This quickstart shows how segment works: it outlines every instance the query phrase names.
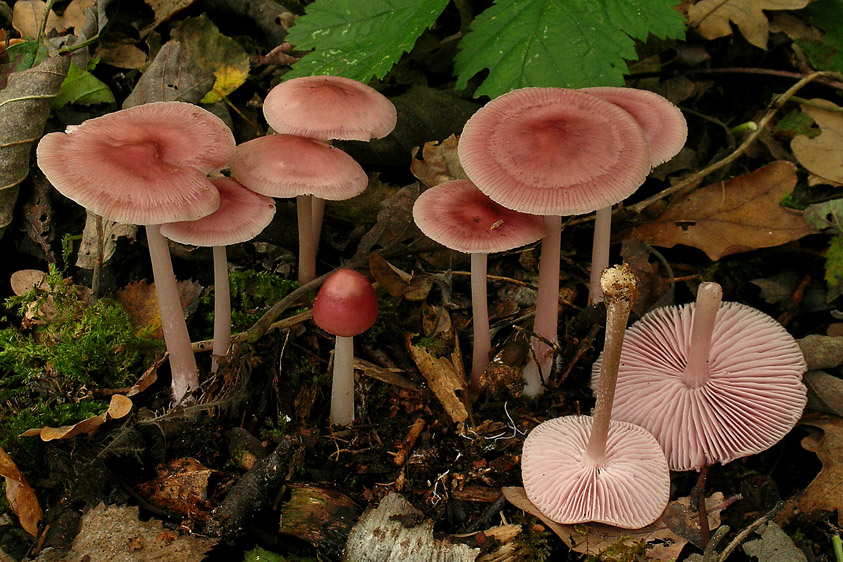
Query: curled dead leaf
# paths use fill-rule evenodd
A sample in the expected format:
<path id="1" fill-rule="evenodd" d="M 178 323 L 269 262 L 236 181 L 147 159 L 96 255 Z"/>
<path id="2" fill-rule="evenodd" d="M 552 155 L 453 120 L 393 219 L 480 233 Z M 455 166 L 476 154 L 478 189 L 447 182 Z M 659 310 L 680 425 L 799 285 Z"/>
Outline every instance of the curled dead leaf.
<path id="1" fill-rule="evenodd" d="M 830 108 L 826 109 L 806 105 L 802 107 L 802 111 L 811 117 L 821 129 L 821 134 L 810 139 L 807 135 L 796 135 L 791 142 L 791 147 L 800 164 L 814 174 L 833 183 L 843 182 L 843 115 L 842 108 L 827 100 L 815 99 L 811 102 Z"/>
<path id="2" fill-rule="evenodd" d="M 12 511 L 18 518 L 22 528 L 32 536 L 38 536 L 38 524 L 43 517 L 43 512 L 34 491 L 29 485 L 26 478 L 20 471 L 14 462 L 2 448 L 0 448 L 0 475 L 5 479 L 6 491 L 6 496 Z"/>
<path id="3" fill-rule="evenodd" d="M 108 409 L 102 414 L 85 419 L 75 424 L 56 428 L 46 426 L 42 428 L 33 428 L 22 433 L 19 437 L 28 437 L 39 436 L 44 442 L 56 440 L 69 439 L 81 434 L 91 435 L 95 432 L 105 423 L 111 420 L 125 417 L 131 410 L 133 405 L 131 399 L 124 395 L 116 394 L 111 397 Z"/>
<path id="4" fill-rule="evenodd" d="M 712 39 L 731 35 L 732 31 L 731 23 L 735 24 L 748 41 L 759 48 L 766 49 L 769 32 L 769 22 L 763 10 L 784 10 L 799 9 L 807 6 L 808 0 L 700 0 L 688 9 L 688 19 L 690 24 L 696 26 L 699 33 L 706 39 Z"/>
<path id="5" fill-rule="evenodd" d="M 410 170 L 413 175 L 428 187 L 432 187 L 441 183 L 456 179 L 467 179 L 457 154 L 458 138 L 455 134 L 442 141 L 428 141 L 422 149 L 422 159 L 416 158 L 418 147 L 413 147 Z"/>

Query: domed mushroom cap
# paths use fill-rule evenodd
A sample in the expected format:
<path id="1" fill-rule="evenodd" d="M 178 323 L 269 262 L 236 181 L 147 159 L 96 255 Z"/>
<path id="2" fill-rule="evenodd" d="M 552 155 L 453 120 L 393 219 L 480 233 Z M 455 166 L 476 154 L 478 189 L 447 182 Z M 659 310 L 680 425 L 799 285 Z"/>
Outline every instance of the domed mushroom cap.
<path id="1" fill-rule="evenodd" d="M 544 236 L 544 226 L 541 217 L 519 213 L 496 203 L 486 196 L 470 180 L 453 180 L 428 189 L 418 197 L 413 208 L 414 220 L 425 235 L 449 248 L 468 253 L 493 253 L 507 250 L 535 242 Z"/>
<path id="2" fill-rule="evenodd" d="M 570 524 L 592 521 L 604 523 L 624 528 L 641 528 L 653 522 L 661 515 L 669 500 L 670 486 L 668 466 L 661 448 L 653 436 L 642 428 L 626 422 L 612 421 L 608 433 L 605 464 L 599 468 L 582 462 L 591 430 L 593 417 L 587 416 L 566 416 L 546 421 L 532 430 L 525 441 L 522 456 L 522 477 L 526 493 L 531 502 L 544 514 L 557 523 Z"/>
<path id="3" fill-rule="evenodd" d="M 624 87 L 592 87 L 579 90 L 599 97 L 616 105 L 630 113 L 640 125 L 648 141 L 651 163 L 653 167 L 668 161 L 676 155 L 686 143 L 688 131 L 687 123 L 681 111 L 667 99 L 651 91 Z"/>
<path id="4" fill-rule="evenodd" d="M 556 88 L 525 88 L 507 93 L 493 100 L 475 113 L 466 124 L 459 141 L 458 153 L 465 172 L 478 188 L 501 205 L 522 212 L 541 215 L 567 215 L 587 213 L 619 202 L 634 192 L 644 181 L 650 170 L 650 160 L 646 138 L 638 123 L 630 114 L 614 104 L 580 91 Z"/>
<path id="5" fill-rule="evenodd" d="M 239 182 L 255 192 L 272 197 L 294 197 L 300 195 L 311 195 L 328 200 L 341 200 L 348 199 L 363 192 L 368 184 L 368 178 L 362 168 L 351 156 L 334 146 L 306 138 L 285 134 L 276 134 L 257 138 L 238 145 L 230 164 L 230 172 Z"/>
<path id="6" fill-rule="evenodd" d="M 340 269 L 326 279 L 316 296 L 313 307 L 313 319 L 315 324 L 327 332 L 337 336 L 350 337 L 361 334 L 370 328 L 377 319 L 378 305 L 373 286 L 366 276 L 356 270 Z"/>
<path id="7" fill-rule="evenodd" d="M 271 221 L 275 213 L 275 204 L 272 198 L 251 191 L 235 180 L 223 177 L 210 179 L 220 194 L 220 205 L 216 211 L 198 220 L 164 224 L 161 228 L 161 234 L 170 239 L 179 243 L 205 247 L 224 246 L 249 241 L 259 234 Z"/>
<path id="8" fill-rule="evenodd" d="M 725 301 L 717 312 L 709 355 L 709 381 L 693 389 L 680 381 L 687 363 L 694 304 L 656 309 L 645 315 L 627 331 L 623 346 L 612 414 L 614 418 L 640 425 L 654 434 L 662 446 L 672 470 L 692 470 L 718 462 L 725 463 L 766 450 L 790 431 L 799 419 L 806 403 L 806 388 L 801 379 L 807 365 L 797 343 L 775 320 L 760 311 L 739 303 Z M 599 375 L 600 359 L 593 366 L 593 381 Z"/>
<path id="9" fill-rule="evenodd" d="M 355 80 L 334 76 L 311 76 L 291 79 L 274 86 L 265 99 L 263 109 L 267 123 L 277 132 L 321 140 L 331 139 L 368 141 L 388 135 L 395 127 L 397 119 L 396 109 L 387 98 L 372 88 Z"/>
<path id="10" fill-rule="evenodd" d="M 213 212 L 219 205 L 219 195 L 205 174 L 226 166 L 234 151 L 235 142 L 231 132 L 222 120 L 202 108 L 183 102 L 158 102 L 133 107 L 88 120 L 77 126 L 68 127 L 67 133 L 51 133 L 43 137 L 37 148 L 38 165 L 54 187 L 64 195 L 97 214 L 114 221 L 144 225 L 196 219 Z"/>

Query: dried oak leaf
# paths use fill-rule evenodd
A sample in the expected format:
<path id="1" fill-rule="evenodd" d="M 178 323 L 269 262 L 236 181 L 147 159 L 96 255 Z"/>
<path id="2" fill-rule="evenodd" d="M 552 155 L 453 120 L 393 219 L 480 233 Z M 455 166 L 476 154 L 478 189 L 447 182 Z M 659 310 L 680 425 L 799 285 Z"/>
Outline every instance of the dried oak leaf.
<path id="1" fill-rule="evenodd" d="M 195 520 L 206 520 L 211 514 L 211 506 L 208 502 L 208 486 L 210 478 L 214 471 L 192 458 L 187 457 L 173 460 L 168 463 L 157 468 L 157 478 L 148 482 L 139 484 L 137 488 L 139 493 L 153 504 L 167 511 L 190 517 Z"/>
<path id="2" fill-rule="evenodd" d="M 467 179 L 457 153 L 458 137 L 453 134 L 441 142 L 434 141 L 426 142 L 422 149 L 422 159 L 416 158 L 419 148 L 414 146 L 411 154 L 412 158 L 410 170 L 413 175 L 428 187 L 432 187 L 441 183 L 456 179 Z"/>
<path id="3" fill-rule="evenodd" d="M 782 197 L 794 188 L 797 180 L 795 164 L 784 161 L 775 161 L 755 171 L 730 180 L 709 185 L 671 202 L 665 213 L 657 219 L 635 228 L 635 235 L 653 245 L 667 247 L 683 244 L 700 249 L 715 261 L 724 256 L 784 244 L 815 232 L 803 219 L 801 212 L 783 207 L 779 204 Z"/>
<path id="4" fill-rule="evenodd" d="M 102 414 L 85 419 L 75 424 L 54 428 L 48 426 L 30 429 L 21 434 L 20 437 L 40 437 L 42 441 L 48 441 L 69 439 L 81 434 L 91 435 L 98 430 L 100 426 L 111 420 L 123 418 L 131 411 L 133 404 L 131 399 L 124 395 L 116 394 L 111 397 L 108 409 Z"/>
<path id="5" fill-rule="evenodd" d="M 802 110 L 815 121 L 821 130 L 820 134 L 812 138 L 806 135 L 798 135 L 791 140 L 791 147 L 800 164 L 817 176 L 838 183 L 843 182 L 843 117 L 842 108 L 827 100 L 815 99 L 811 102 L 828 107 L 828 110 L 817 107 L 803 106 Z"/>
<path id="6" fill-rule="evenodd" d="M 154 21 L 146 27 L 140 31 L 140 36 L 144 37 L 159 25 L 168 20 L 174 15 L 192 5 L 196 0 L 145 0 L 145 3 L 154 11 Z"/>
<path id="7" fill-rule="evenodd" d="M 816 428 L 821 431 L 813 431 L 800 442 L 803 448 L 816 454 L 823 465 L 822 470 L 797 499 L 796 508 L 804 513 L 816 510 L 838 512 L 838 526 L 843 526 L 843 466 L 843 418 L 831 415 L 818 414 L 805 416 L 800 422 L 801 427 Z"/>
<path id="8" fill-rule="evenodd" d="M 18 517 L 21 527 L 32 536 L 38 536 L 38 525 L 44 515 L 34 491 L 29 485 L 27 480 L 4 450 L 0 447 L 0 475 L 5 479 L 6 497 L 13 513 Z"/>
<path id="9" fill-rule="evenodd" d="M 668 562 L 677 559 L 684 546 L 689 542 L 699 542 L 699 528 L 695 512 L 689 508 L 690 498 L 680 498 L 669 503 L 661 517 L 652 524 L 637 530 L 625 529 L 598 523 L 589 523 L 570 525 L 555 523 L 539 511 L 527 497 L 523 487 L 503 487 L 504 498 L 516 507 L 540 519 L 570 547 L 573 551 L 594 556 L 622 541 L 628 545 L 643 540 L 648 543 L 646 558 L 651 561 Z M 716 492 L 706 499 L 710 529 L 720 525 L 720 513 L 725 507 L 722 493 Z"/>
<path id="10" fill-rule="evenodd" d="M 19 0 L 14 6 L 12 25 L 24 38 L 37 38 L 47 6 L 46 2 L 39 0 Z M 72 0 L 60 16 L 51 10 L 49 11 L 45 32 L 56 31 L 60 34 L 73 27 L 75 35 L 78 35 L 86 20 L 85 10 L 94 6 L 96 0 Z"/>
<path id="11" fill-rule="evenodd" d="M 700 0 L 690 7 L 688 13 L 689 24 L 697 27 L 698 33 L 708 40 L 726 36 L 732 33 L 731 23 L 735 24 L 748 41 L 759 48 L 766 49 L 769 32 L 769 22 L 763 10 L 791 10 L 803 8 L 807 5 L 808 0 Z"/>

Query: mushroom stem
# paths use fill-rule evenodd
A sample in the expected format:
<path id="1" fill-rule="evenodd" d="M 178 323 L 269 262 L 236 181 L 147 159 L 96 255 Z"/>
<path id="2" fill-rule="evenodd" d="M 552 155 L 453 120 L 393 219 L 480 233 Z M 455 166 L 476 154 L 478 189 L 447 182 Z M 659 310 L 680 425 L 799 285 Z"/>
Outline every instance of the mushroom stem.
<path id="1" fill-rule="evenodd" d="M 600 278 L 602 271 L 609 267 L 609 250 L 611 230 L 611 206 L 596 210 L 593 240 L 590 280 L 589 304 L 595 304 L 600 302 L 604 299 L 600 287 Z"/>
<path id="2" fill-rule="evenodd" d="M 311 204 L 312 206 L 311 210 L 314 246 L 314 255 L 317 251 L 320 244 L 322 225 L 326 200 L 313 195 Z"/>
<path id="3" fill-rule="evenodd" d="M 214 299 L 215 303 L 214 316 L 214 340 L 212 354 L 212 372 L 217 372 L 219 365 L 219 358 L 224 357 L 228 352 L 231 336 L 231 312 L 229 279 L 226 246 L 214 246 L 213 251 L 214 273 Z"/>
<path id="4" fill-rule="evenodd" d="M 354 383 L 353 362 L 354 358 L 353 343 L 353 336 L 336 336 L 333 371 L 330 421 L 332 425 L 351 425 L 354 420 Z"/>
<path id="5" fill-rule="evenodd" d="M 160 233 L 160 225 L 146 225 L 147 239 L 153 271 L 153 275 L 164 337 L 169 356 L 169 360 L 172 377 L 172 386 L 175 402 L 180 402 L 187 393 L 199 388 L 197 364 L 194 357 L 174 274 L 167 241 Z"/>
<path id="6" fill-rule="evenodd" d="M 627 322 L 632 304 L 637 294 L 637 280 L 625 264 L 604 270 L 601 275 L 601 287 L 607 312 L 604 350 L 596 394 L 596 401 L 591 431 L 583 458 L 584 463 L 597 467 L 602 466 L 606 459 L 606 448 L 621 352 Z"/>
<path id="7" fill-rule="evenodd" d="M 470 388 L 474 395 L 479 389 L 480 378 L 489 362 L 489 353 L 491 349 L 491 344 L 487 298 L 487 253 L 471 253 L 471 287 L 473 322 L 473 331 L 474 339 Z"/>
<path id="8" fill-rule="evenodd" d="M 304 285 L 315 278 L 315 268 L 316 251 L 313 226 L 312 203 L 312 196 L 308 195 L 300 195 L 296 197 L 299 241 L 299 255 L 298 280 L 300 285 Z"/>
<path id="9" fill-rule="evenodd" d="M 690 336 L 686 366 L 681 376 L 681 382 L 690 388 L 695 388 L 705 385 L 709 379 L 709 358 L 712 337 L 717 315 L 722 299 L 722 289 L 719 284 L 712 282 L 704 282 L 699 287 L 693 313 L 692 327 Z"/>
<path id="10" fill-rule="evenodd" d="M 539 283 L 533 332 L 539 337 L 533 338 L 531 345 L 535 359 L 531 359 L 522 371 L 525 380 L 524 395 L 534 398 L 543 392 L 542 379 L 547 377 L 551 368 L 554 350 L 543 341 L 556 342 L 558 315 L 559 285 L 559 273 L 561 246 L 561 216 L 545 216 L 545 236 L 542 240 L 539 273 Z"/>

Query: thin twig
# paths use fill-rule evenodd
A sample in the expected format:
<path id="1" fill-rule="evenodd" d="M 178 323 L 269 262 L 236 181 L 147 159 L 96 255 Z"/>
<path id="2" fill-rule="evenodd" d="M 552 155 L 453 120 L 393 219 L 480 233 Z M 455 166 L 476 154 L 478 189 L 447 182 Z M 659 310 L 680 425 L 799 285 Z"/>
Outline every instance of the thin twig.
<path id="1" fill-rule="evenodd" d="M 749 534 L 758 529 L 761 525 L 775 517 L 784 506 L 784 502 L 778 502 L 774 508 L 760 518 L 738 533 L 736 537 L 728 544 L 719 557 L 719 562 L 724 562 L 731 554 Z"/>

